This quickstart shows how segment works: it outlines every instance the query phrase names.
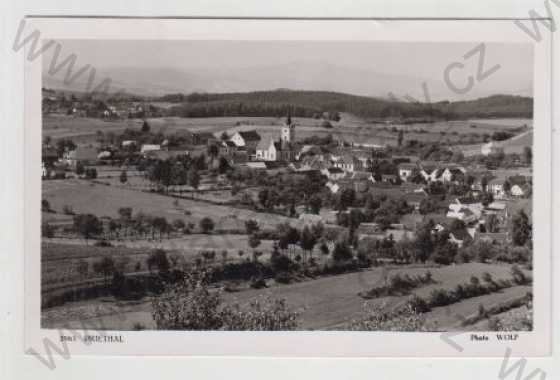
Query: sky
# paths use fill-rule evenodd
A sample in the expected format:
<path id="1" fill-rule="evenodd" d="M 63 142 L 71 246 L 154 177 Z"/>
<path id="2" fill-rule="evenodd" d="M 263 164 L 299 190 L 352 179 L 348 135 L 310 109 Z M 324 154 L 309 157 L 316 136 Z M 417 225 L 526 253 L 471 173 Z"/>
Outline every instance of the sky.
<path id="1" fill-rule="evenodd" d="M 291 71 L 294 66 L 336 66 L 336 78 L 325 76 L 325 88 L 367 95 L 374 95 L 387 90 L 388 84 L 383 84 L 379 90 L 372 84 L 370 94 L 367 86 L 348 84 L 357 79 L 345 78 L 344 70 L 350 75 L 367 77 L 369 73 L 402 77 L 395 86 L 401 90 L 408 82 L 410 87 L 420 87 L 420 83 L 425 80 L 443 85 L 444 69 L 455 61 L 465 65 L 464 69 L 453 69 L 453 80 L 459 85 L 466 83 L 468 75 L 476 75 L 480 57 L 476 55 L 466 59 L 462 56 L 481 42 L 463 43 L 414 42 L 296 41 L 201 41 L 157 40 L 61 40 L 62 48 L 59 62 L 67 55 L 73 53 L 77 56 L 77 68 L 89 63 L 99 71 L 111 72 L 118 77 L 114 69 L 133 68 L 137 73 L 149 72 L 154 85 L 159 81 L 157 70 L 171 70 L 193 75 L 219 78 L 223 81 L 235 80 L 223 87 L 224 91 L 235 90 L 235 85 L 239 84 L 239 91 L 257 87 L 278 86 L 281 78 L 287 78 L 285 87 L 323 86 L 319 78 L 310 83 L 304 70 L 298 79 Z M 531 44 L 486 43 L 485 69 L 500 64 L 500 69 L 476 85 L 478 93 L 518 93 L 524 95 L 532 86 L 533 53 Z M 47 72 L 52 56 L 52 49 L 43 58 L 43 71 Z M 215 84 L 196 83 L 201 86 L 209 86 L 208 91 L 223 88 Z M 139 74 L 141 81 L 148 79 Z"/>

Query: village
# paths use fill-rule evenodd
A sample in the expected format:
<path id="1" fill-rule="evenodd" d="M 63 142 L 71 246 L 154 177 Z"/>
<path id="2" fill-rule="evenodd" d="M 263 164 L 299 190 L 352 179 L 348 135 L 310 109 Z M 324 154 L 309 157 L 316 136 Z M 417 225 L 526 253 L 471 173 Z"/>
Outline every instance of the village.
<path id="1" fill-rule="evenodd" d="M 416 140 L 407 128 L 388 120 L 382 127 L 395 133 L 392 143 L 380 144 L 358 141 L 330 132 L 326 115 L 320 116 L 322 133 L 299 136 L 298 118 L 287 114 L 266 125 L 238 121 L 222 129 L 183 129 L 167 132 L 157 107 L 150 104 L 134 104 L 119 112 L 113 105 L 82 111 L 76 98 L 69 103 L 56 103 L 62 116 L 71 120 L 134 120 L 136 126 L 92 133 L 88 138 L 67 136 L 54 139 L 44 132 L 42 152 L 43 204 L 42 232 L 45 250 L 95 249 L 101 253 L 74 257 L 68 263 L 67 276 L 60 280 L 60 267 L 48 269 L 43 281 L 53 294 L 43 302 L 47 308 L 75 299 L 75 288 L 100 281 L 153 276 L 155 267 L 160 275 L 198 264 L 221 273 L 223 286 L 235 292 L 293 283 L 334 274 L 358 272 L 381 266 L 423 266 L 430 269 L 452 265 L 515 263 L 526 265 L 532 261 L 531 240 L 532 154 L 530 145 L 518 147 L 514 153 L 506 144 L 530 133 L 526 126 L 516 127 L 519 133 L 503 137 L 497 131 L 475 147 Z M 227 275 L 222 271 L 243 265 L 240 274 Z M 44 114 L 57 112 L 54 99 Z M 311 328 L 324 328 L 324 322 L 311 322 Z M 525 298 L 525 283 L 518 289 Z"/>

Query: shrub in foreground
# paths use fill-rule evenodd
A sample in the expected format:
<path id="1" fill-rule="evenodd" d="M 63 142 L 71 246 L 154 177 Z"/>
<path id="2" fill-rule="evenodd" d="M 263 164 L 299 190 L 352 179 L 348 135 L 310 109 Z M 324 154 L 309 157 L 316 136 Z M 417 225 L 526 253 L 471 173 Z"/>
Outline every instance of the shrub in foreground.
<path id="1" fill-rule="evenodd" d="M 152 315 L 158 329 L 171 330 L 264 330 L 268 331 L 279 330 L 293 330 L 297 328 L 298 324 L 299 313 L 289 308 L 284 300 L 263 297 L 250 301 L 248 305 L 223 305 L 220 290 L 210 290 L 208 284 L 209 274 L 204 271 L 194 271 L 186 274 L 183 281 L 168 287 L 163 293 L 152 301 Z"/>

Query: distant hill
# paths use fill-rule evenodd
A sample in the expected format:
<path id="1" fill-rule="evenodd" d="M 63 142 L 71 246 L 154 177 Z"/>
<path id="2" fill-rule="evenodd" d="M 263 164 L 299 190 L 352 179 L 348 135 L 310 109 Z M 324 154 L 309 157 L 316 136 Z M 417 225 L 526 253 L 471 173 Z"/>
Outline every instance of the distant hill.
<path id="1" fill-rule="evenodd" d="M 422 84 L 426 83 L 430 98 L 434 101 L 447 100 L 462 100 L 487 96 L 497 93 L 493 88 L 500 88 L 499 93 L 532 96 L 532 82 L 522 77 L 490 86 L 475 85 L 468 94 L 463 95 L 457 94 L 450 90 L 441 77 L 429 78 L 416 76 L 414 71 L 397 73 L 375 72 L 375 62 L 371 62 L 371 69 L 360 69 L 340 64 L 332 64 L 327 62 L 294 60 L 290 63 L 283 63 L 234 68 L 210 69 L 205 67 L 184 69 L 177 68 L 115 67 L 96 67 L 95 85 L 99 83 L 105 78 L 111 78 L 113 91 L 124 89 L 129 93 L 146 96 L 159 96 L 169 93 L 192 93 L 196 92 L 223 93 L 265 91 L 278 88 L 295 89 L 309 91 L 339 92 L 364 96 L 388 98 L 390 93 L 401 99 L 408 95 L 421 100 L 425 98 Z M 43 86 L 61 90 L 84 91 L 89 78 L 87 73 L 79 76 L 69 84 L 64 82 L 66 71 L 62 70 L 54 76 L 43 72 Z"/>
<path id="2" fill-rule="evenodd" d="M 404 102 L 372 97 L 352 95 L 338 92 L 289 90 L 282 90 L 224 93 L 215 93 L 169 94 L 152 100 L 176 103 L 168 111 L 171 116 L 194 117 L 239 116 L 283 116 L 290 112 L 293 116 L 308 117 L 322 117 L 327 114 L 330 119 L 337 113 L 343 112 L 352 114 L 371 121 L 391 119 L 405 121 L 451 120 L 473 118 L 498 118 L 518 117 L 531 118 L 533 111 L 533 98 L 509 95 L 494 95 L 473 100 L 452 102 L 420 103 Z"/>

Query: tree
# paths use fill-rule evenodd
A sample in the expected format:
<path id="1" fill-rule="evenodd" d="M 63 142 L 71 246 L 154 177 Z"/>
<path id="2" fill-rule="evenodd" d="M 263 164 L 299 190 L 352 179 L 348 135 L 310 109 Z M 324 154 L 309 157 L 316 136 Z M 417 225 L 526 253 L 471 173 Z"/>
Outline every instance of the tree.
<path id="1" fill-rule="evenodd" d="M 172 224 L 173 227 L 176 231 L 183 232 L 186 226 L 184 221 L 181 219 L 175 219 Z"/>
<path id="2" fill-rule="evenodd" d="M 230 169 L 230 165 L 228 161 L 225 157 L 220 157 L 219 161 L 218 170 L 220 174 L 224 174 L 225 173 Z"/>
<path id="3" fill-rule="evenodd" d="M 152 267 L 156 267 L 160 275 L 168 273 L 170 268 L 170 264 L 165 251 L 161 249 L 158 249 L 152 252 L 146 261 L 146 263 L 151 273 Z"/>
<path id="4" fill-rule="evenodd" d="M 198 171 L 194 166 L 189 169 L 189 170 L 187 174 L 187 179 L 189 186 L 190 186 L 196 191 L 198 188 L 200 181 L 200 176 Z"/>
<path id="5" fill-rule="evenodd" d="M 519 210 L 519 212 L 513 217 L 512 224 L 512 233 L 513 243 L 518 246 L 522 246 L 526 244 L 531 239 L 532 233 L 532 227 L 529 221 L 527 214 L 523 210 Z"/>
<path id="6" fill-rule="evenodd" d="M 151 128 L 147 120 L 144 120 L 141 128 L 141 132 L 145 133 L 149 133 Z"/>
<path id="7" fill-rule="evenodd" d="M 160 240 L 161 240 L 162 236 L 163 233 L 168 232 L 169 228 L 169 225 L 165 217 L 156 217 L 152 219 L 152 225 L 153 229 L 158 231 Z"/>
<path id="8" fill-rule="evenodd" d="M 321 252 L 324 256 L 328 256 L 330 253 L 329 248 L 326 242 L 321 242 L 321 245 L 320 243 L 319 248 Z"/>
<path id="9" fill-rule="evenodd" d="M 75 229 L 79 234 L 83 236 L 86 241 L 87 246 L 88 239 L 92 237 L 100 234 L 103 230 L 101 221 L 93 214 L 80 214 L 74 216 L 73 223 Z"/>
<path id="10" fill-rule="evenodd" d="M 346 210 L 347 207 L 351 206 L 354 202 L 356 197 L 354 189 L 350 188 L 345 188 L 340 194 L 338 202 L 338 209 L 341 210 Z"/>
<path id="11" fill-rule="evenodd" d="M 123 184 L 127 182 L 127 174 L 126 170 L 123 170 L 120 175 L 120 182 L 123 183 Z"/>
<path id="12" fill-rule="evenodd" d="M 486 231 L 490 233 L 495 233 L 499 231 L 499 220 L 495 214 L 489 214 L 486 219 L 485 224 Z"/>
<path id="13" fill-rule="evenodd" d="M 93 264 L 93 268 L 94 272 L 98 273 L 103 275 L 104 279 L 105 286 L 107 286 L 107 282 L 109 277 L 114 273 L 115 267 L 114 261 L 110 256 L 106 256 L 99 260 L 101 261 L 96 262 Z"/>
<path id="14" fill-rule="evenodd" d="M 245 226 L 247 235 L 251 235 L 258 231 L 259 230 L 259 226 L 257 221 L 253 219 L 248 219 L 250 220 L 245 221 Z"/>
<path id="15" fill-rule="evenodd" d="M 93 179 L 97 178 L 97 172 L 96 168 L 89 168 L 85 169 L 85 177 L 88 179 Z"/>
<path id="16" fill-rule="evenodd" d="M 259 191 L 258 196 L 259 202 L 263 208 L 268 208 L 269 204 L 269 190 L 265 188 Z"/>
<path id="17" fill-rule="evenodd" d="M 85 168 L 83 164 L 79 161 L 76 164 L 76 166 L 75 171 L 77 175 L 81 175 L 85 173 Z"/>
<path id="18" fill-rule="evenodd" d="M 532 151 L 531 147 L 525 146 L 523 152 L 524 161 L 527 165 L 531 165 L 532 163 Z"/>
<path id="19" fill-rule="evenodd" d="M 335 244 L 335 246 L 333 250 L 333 260 L 336 262 L 341 262 L 351 260 L 353 257 L 352 251 L 348 245 L 345 241 L 340 241 Z"/>
<path id="20" fill-rule="evenodd" d="M 53 238 L 54 236 L 55 228 L 47 222 L 43 222 L 41 225 L 41 235 L 44 237 L 49 238 Z"/>
<path id="21" fill-rule="evenodd" d="M 119 217 L 121 221 L 121 227 L 122 225 L 125 229 L 125 235 L 126 237 L 128 227 L 131 223 L 132 217 L 132 208 L 130 207 L 122 207 L 118 209 L 118 211 Z"/>
<path id="22" fill-rule="evenodd" d="M 503 190 L 505 194 L 509 194 L 511 190 L 511 184 L 509 180 L 507 179 L 506 179 L 503 184 Z"/>
<path id="23" fill-rule="evenodd" d="M 208 144 L 207 151 L 208 155 L 211 159 L 213 165 L 214 161 L 218 155 L 219 154 L 219 150 L 217 145 L 215 144 L 210 144 L 209 146 Z"/>
<path id="24" fill-rule="evenodd" d="M 416 239 L 414 243 L 417 252 L 416 259 L 422 262 L 425 262 L 431 254 L 434 248 L 434 243 L 432 237 L 432 230 L 433 224 L 429 222 L 420 226 L 417 230 L 416 235 Z"/>
<path id="25" fill-rule="evenodd" d="M 79 261 L 76 268 L 78 273 L 83 278 L 85 278 L 87 276 L 89 268 L 89 266 L 88 262 L 82 259 L 82 260 Z"/>
<path id="26" fill-rule="evenodd" d="M 398 142 L 398 146 L 401 147 L 403 142 L 404 136 L 404 132 L 401 128 L 398 133 L 398 138 L 397 136 Z"/>
<path id="27" fill-rule="evenodd" d="M 45 199 L 42 199 L 41 204 L 41 211 L 44 212 L 49 212 L 51 210 L 49 201 Z"/>
<path id="28" fill-rule="evenodd" d="M 317 241 L 316 237 L 308 226 L 306 225 L 303 229 L 301 233 L 300 242 L 300 246 L 304 252 L 309 252 L 311 256 L 312 251 Z"/>
<path id="29" fill-rule="evenodd" d="M 199 222 L 199 226 L 202 232 L 206 234 L 210 233 L 214 228 L 214 222 L 211 218 L 207 217 L 203 217 Z"/>
<path id="30" fill-rule="evenodd" d="M 252 234 L 249 236 L 248 245 L 253 249 L 254 253 L 255 261 L 257 256 L 255 250 L 261 243 L 261 241 L 256 234 Z"/>
<path id="31" fill-rule="evenodd" d="M 322 201 L 321 197 L 317 195 L 314 195 L 309 199 L 308 204 L 313 214 L 319 214 L 320 210 L 322 206 Z"/>

